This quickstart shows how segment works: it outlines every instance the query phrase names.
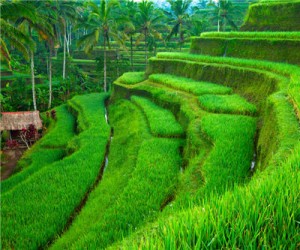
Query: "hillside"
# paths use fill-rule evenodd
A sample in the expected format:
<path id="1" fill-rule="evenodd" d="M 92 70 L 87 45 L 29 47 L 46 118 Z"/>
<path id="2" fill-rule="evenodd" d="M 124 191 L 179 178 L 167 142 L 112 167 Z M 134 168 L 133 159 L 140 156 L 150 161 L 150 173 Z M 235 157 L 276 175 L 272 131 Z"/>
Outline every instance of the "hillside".
<path id="1" fill-rule="evenodd" d="M 300 243 L 300 73 L 300 30 L 296 19 L 289 19 L 282 32 L 272 32 L 273 21 L 261 24 L 258 16 L 261 10 L 267 13 L 276 8 L 288 8 L 292 14 L 298 10 L 299 1 L 272 3 L 266 1 L 250 6 L 248 17 L 241 32 L 206 33 L 192 38 L 189 52 L 162 52 L 150 58 L 145 72 L 127 72 L 115 81 L 110 95 L 103 93 L 76 96 L 65 104 L 56 108 L 57 120 L 51 120 L 48 132 L 20 161 L 24 170 L 1 183 L 2 215 L 1 249 L 220 249 L 300 249 Z M 297 27 L 292 33 L 288 27 Z"/>

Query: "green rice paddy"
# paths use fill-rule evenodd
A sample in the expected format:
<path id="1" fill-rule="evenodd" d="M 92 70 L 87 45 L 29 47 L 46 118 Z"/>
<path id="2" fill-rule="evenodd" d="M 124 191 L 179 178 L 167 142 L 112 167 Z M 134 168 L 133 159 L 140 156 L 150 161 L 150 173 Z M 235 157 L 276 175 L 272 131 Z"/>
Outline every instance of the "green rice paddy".
<path id="1" fill-rule="evenodd" d="M 270 61 L 256 60 L 254 56 L 247 59 L 220 57 L 200 54 L 167 52 L 150 59 L 146 72 L 127 72 L 114 82 L 112 92 L 108 94 L 99 93 L 77 96 L 56 108 L 57 118 L 51 121 L 46 134 L 24 156 L 19 163 L 21 171 L 1 183 L 1 249 L 7 249 L 210 249 L 299 249 L 300 235 L 299 231 L 300 211 L 299 207 L 300 155 L 300 70 L 297 65 L 282 63 L 281 59 Z M 299 40 L 299 32 L 245 32 L 205 33 L 199 38 L 250 39 L 279 39 L 283 41 Z M 268 2 L 255 4 L 249 9 L 255 13 L 261 4 L 266 12 Z M 285 6 L 288 10 L 299 5 L 299 0 Z M 196 47 L 198 38 L 194 38 L 191 45 Z M 270 9 L 275 10 L 278 3 L 272 3 Z M 247 21 L 250 26 L 252 14 L 250 13 Z M 212 43 L 212 51 L 218 48 Z"/>

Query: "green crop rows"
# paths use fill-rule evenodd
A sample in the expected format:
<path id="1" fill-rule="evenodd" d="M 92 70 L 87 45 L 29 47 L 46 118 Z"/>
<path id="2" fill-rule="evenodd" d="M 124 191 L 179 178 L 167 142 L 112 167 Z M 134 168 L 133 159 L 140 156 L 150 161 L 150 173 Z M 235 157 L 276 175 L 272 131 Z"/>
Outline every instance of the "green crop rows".
<path id="1" fill-rule="evenodd" d="M 126 73 L 125 73 L 119 78 L 118 79 L 119 82 L 125 84 L 136 84 L 145 80 L 144 72 L 128 72 Z"/>
<path id="2" fill-rule="evenodd" d="M 81 132 L 70 140 L 68 144 L 68 151 L 72 151 L 72 154 L 59 161 L 52 163 L 50 162 L 37 172 L 27 178 L 21 183 L 5 193 L 2 197 L 2 244 L 3 248 L 9 248 L 14 247 L 20 249 L 33 249 L 41 246 L 45 246 L 50 239 L 56 234 L 62 231 L 74 210 L 80 203 L 84 195 L 88 189 L 95 181 L 104 157 L 106 145 L 109 134 L 109 129 L 105 122 L 104 115 L 104 102 L 107 97 L 106 95 L 91 94 L 91 95 L 80 97 L 74 97 L 69 104 L 78 115 L 78 121 Z M 54 130 L 52 143 L 56 143 L 57 138 Z M 51 133 L 48 134 L 49 146 L 51 143 Z M 89 155 L 89 161 L 86 160 L 86 155 Z M 14 204 L 14 210 L 11 209 L 11 204 Z M 43 232 L 41 235 L 36 232 Z"/>
<path id="3" fill-rule="evenodd" d="M 177 77 L 173 75 L 167 74 L 153 74 L 149 76 L 149 79 L 154 82 L 161 83 L 176 89 L 185 91 L 196 95 L 211 94 L 211 93 L 218 94 L 228 94 L 232 92 L 231 88 L 226 87 L 218 85 L 212 83 L 195 81 L 196 80 L 181 77 Z"/>
<path id="4" fill-rule="evenodd" d="M 256 107 L 252 104 L 249 103 L 238 95 L 207 95 L 203 95 L 198 98 L 202 107 L 206 110 L 210 112 L 223 113 L 249 114 L 253 114 L 252 115 L 256 113 Z"/>
<path id="5" fill-rule="evenodd" d="M 174 116 L 171 112 L 161 108 L 150 101 L 144 98 L 139 97 L 135 96 L 132 96 L 131 99 L 134 103 L 138 105 L 143 111 L 148 119 L 150 129 L 152 134 L 156 136 L 179 136 L 183 134 L 183 131 L 181 127 L 176 121 L 175 117 Z"/>
<path id="6" fill-rule="evenodd" d="M 292 39 L 299 40 L 300 38 L 300 32 L 293 32 L 205 32 L 201 34 L 201 37 L 212 38 L 218 37 L 221 38 L 243 38 L 262 39 L 281 39 L 294 40 Z"/>
<path id="7" fill-rule="evenodd" d="M 7 249 L 165 249 L 298 249 L 300 240 L 299 228 L 300 134 L 300 69 L 297 65 L 299 58 L 296 52 L 294 62 L 283 61 L 281 52 L 274 50 L 274 58 L 265 57 L 265 52 L 272 53 L 271 48 L 278 41 L 292 50 L 292 44 L 300 39 L 299 29 L 294 32 L 248 32 L 254 28 L 270 30 L 282 17 L 274 17 L 274 23 L 266 24 L 267 20 L 260 21 L 259 11 L 270 17 L 278 14 L 281 8 L 291 15 L 299 9 L 299 1 L 288 2 L 262 1 L 251 6 L 244 28 L 249 28 L 245 32 L 217 33 L 205 33 L 191 41 L 191 53 L 158 53 L 156 57 L 150 59 L 146 72 L 127 72 L 117 79 L 110 94 L 92 94 L 75 97 L 56 109 L 57 119 L 51 121 L 47 134 L 29 150 L 19 163 L 21 171 L 2 183 L 1 229 L 1 248 Z M 203 48 L 198 47 L 197 41 L 206 41 L 209 46 L 209 55 L 203 55 Z M 290 21 L 282 23 L 285 30 L 292 30 Z M 259 40 L 263 40 L 264 46 L 253 50 Z M 108 105 L 108 125 L 105 119 L 105 105 Z M 231 54 L 231 59 L 223 56 L 225 52 Z M 252 49 L 245 45 L 254 42 Z M 230 41 L 236 50 L 231 50 Z M 264 61 L 256 60 L 261 55 Z"/>

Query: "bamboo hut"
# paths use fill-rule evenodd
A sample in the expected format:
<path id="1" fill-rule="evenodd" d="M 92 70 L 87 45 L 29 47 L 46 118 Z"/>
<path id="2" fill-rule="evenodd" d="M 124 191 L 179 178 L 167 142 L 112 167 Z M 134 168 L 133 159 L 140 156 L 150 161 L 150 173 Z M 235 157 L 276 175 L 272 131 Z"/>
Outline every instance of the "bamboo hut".
<path id="1" fill-rule="evenodd" d="M 37 130 L 42 129 L 42 122 L 39 115 L 39 111 L 23 111 L 21 112 L 1 112 L 0 125 L 0 132 L 5 131 L 3 130 L 9 131 L 11 136 L 19 134 L 17 133 L 26 127 L 27 129 L 30 124 L 33 124 Z"/>

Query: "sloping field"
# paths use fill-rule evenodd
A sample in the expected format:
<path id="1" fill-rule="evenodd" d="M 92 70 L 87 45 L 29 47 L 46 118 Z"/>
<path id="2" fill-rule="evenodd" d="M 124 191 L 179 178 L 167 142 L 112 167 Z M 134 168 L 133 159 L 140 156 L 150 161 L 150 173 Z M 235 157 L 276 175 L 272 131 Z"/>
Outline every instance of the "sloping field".
<path id="1" fill-rule="evenodd" d="M 10 179 L 7 180 L 7 190 L 2 196 L 2 204 L 1 211 L 2 221 L 1 240 L 2 248 L 7 249 L 13 248 L 20 249 L 34 249 L 45 246 L 58 233 L 62 231 L 67 224 L 71 215 L 80 204 L 89 188 L 92 186 L 96 179 L 104 159 L 105 150 L 109 135 L 109 128 L 104 119 L 104 102 L 108 95 L 90 94 L 92 95 L 75 97 L 67 104 L 77 117 L 79 135 L 74 136 L 67 135 L 68 131 L 75 131 L 67 122 L 63 125 L 63 119 L 73 119 L 71 115 L 62 117 L 60 112 L 68 112 L 62 108 L 58 108 L 57 122 L 55 127 L 49 132 L 39 144 L 34 147 L 41 150 L 46 146 L 67 145 L 67 152 L 62 159 L 53 159 L 51 154 L 39 153 L 45 162 L 41 169 L 39 162 L 34 162 L 40 160 L 35 157 L 33 163 L 26 166 L 25 170 Z M 62 131 L 67 130 L 63 136 L 67 136 L 58 143 L 57 138 L 56 129 L 59 125 Z M 18 185 L 13 186 L 8 183 L 17 181 L 18 179 Z M 89 160 L 85 160 L 88 154 Z M 35 152 L 33 149 L 29 154 Z M 51 159 L 47 161 L 47 156 Z"/>
<path id="2" fill-rule="evenodd" d="M 299 52 L 300 40 L 300 32 L 223 32 L 217 33 L 211 32 L 213 33 L 204 33 L 199 37 L 193 37 L 192 40 L 190 52 L 193 53 L 215 56 L 232 57 L 265 60 L 295 64 L 300 65 L 300 56 Z"/>
<path id="3" fill-rule="evenodd" d="M 254 51 L 245 55 L 240 49 L 229 57 L 223 57 L 223 42 L 235 41 L 243 48 L 251 50 L 244 42 L 265 42 L 261 50 L 275 50 L 269 43 L 273 38 L 293 50 L 292 42 L 299 41 L 299 32 L 285 33 L 239 33 L 207 34 L 193 39 L 191 52 L 202 49 L 197 42 L 209 39 L 210 52 L 206 55 L 196 53 L 158 53 L 156 57 L 150 59 L 145 73 L 137 72 L 126 73 L 115 81 L 106 112 L 105 102 L 109 95 L 95 94 L 74 97 L 67 104 L 57 108 L 57 121 L 53 121 L 46 136 L 31 149 L 21 162 L 25 169 L 3 183 L 2 198 L 2 220 L 1 243 L 3 249 L 178 249 L 300 249 L 300 187 L 300 82 L 299 53 L 294 52 L 295 62 L 281 60 L 280 53 L 274 52 L 276 59 L 272 60 L 261 53 L 261 57 L 256 57 Z M 271 10 L 277 3 L 253 4 L 246 25 L 250 25 L 250 19 L 258 6 L 263 6 L 262 11 L 269 5 Z M 298 1 L 294 1 L 293 5 L 297 11 Z M 50 150 L 40 155 L 45 149 Z M 216 52 L 219 56 L 212 56 Z"/>
<path id="4" fill-rule="evenodd" d="M 300 6 L 300 0 L 291 0 L 289 1 L 263 1 L 263 2 L 250 5 L 245 21 L 240 30 L 248 31 L 252 30 L 257 31 L 263 31 L 267 30 L 272 31 L 300 31 L 300 22 L 299 18 Z"/>

